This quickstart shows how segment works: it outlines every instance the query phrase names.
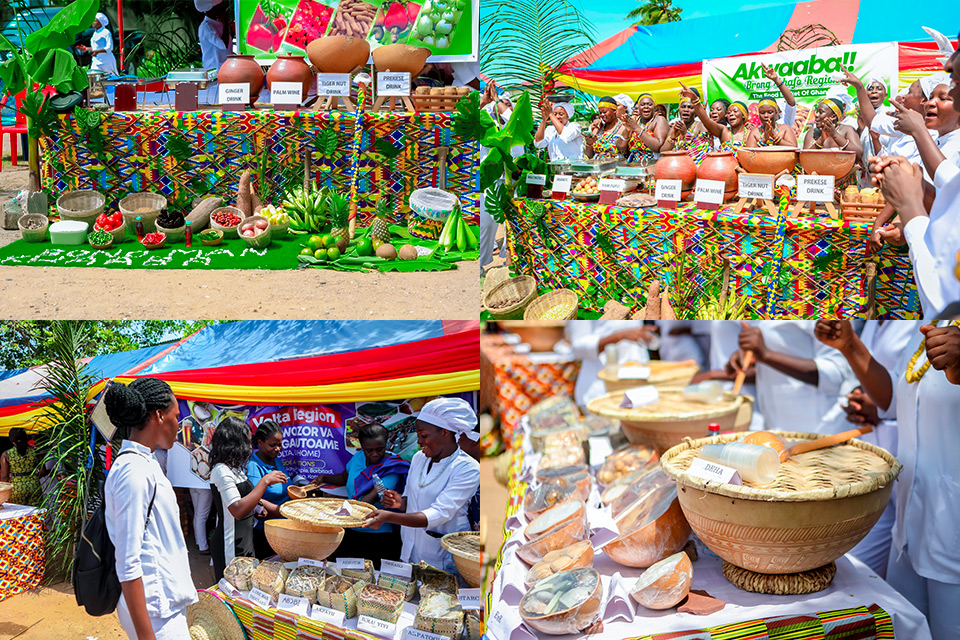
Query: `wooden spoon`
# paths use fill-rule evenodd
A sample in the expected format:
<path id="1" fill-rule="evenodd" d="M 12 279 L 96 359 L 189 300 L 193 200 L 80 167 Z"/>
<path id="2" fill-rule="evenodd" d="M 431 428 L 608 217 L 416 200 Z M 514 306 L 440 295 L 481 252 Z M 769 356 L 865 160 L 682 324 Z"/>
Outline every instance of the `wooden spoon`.
<path id="1" fill-rule="evenodd" d="M 294 500 L 307 498 L 310 493 L 318 489 L 319 485 L 315 481 L 303 486 L 290 485 L 287 490 L 289 497 Z"/>
<path id="2" fill-rule="evenodd" d="M 800 442 L 789 449 L 789 454 L 791 457 L 799 454 L 824 448 L 840 444 L 873 431 L 873 427 L 866 426 L 861 428 L 855 429 L 824 437 Z"/>
<path id="3" fill-rule="evenodd" d="M 752 363 L 754 358 L 754 354 L 751 350 L 747 350 L 743 356 L 742 365 L 742 369 L 737 373 L 733 390 L 734 395 L 738 395 L 745 381 L 746 373 L 747 370 Z"/>

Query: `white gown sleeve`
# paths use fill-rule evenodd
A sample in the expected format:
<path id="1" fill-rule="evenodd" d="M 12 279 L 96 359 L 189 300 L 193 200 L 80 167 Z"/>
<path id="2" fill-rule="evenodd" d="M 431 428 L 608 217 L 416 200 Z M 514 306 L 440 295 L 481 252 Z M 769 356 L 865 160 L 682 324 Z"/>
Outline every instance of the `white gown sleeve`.
<path id="1" fill-rule="evenodd" d="M 570 343 L 575 357 L 579 360 L 590 360 L 598 357 L 597 351 L 600 339 L 599 333 L 594 330 L 593 323 L 581 323 L 568 323 L 565 331 L 568 342 Z"/>
<path id="2" fill-rule="evenodd" d="M 818 371 L 818 391 L 830 397 L 839 395 L 845 383 L 852 380 L 855 376 L 848 362 L 841 352 L 820 342 L 813 336 L 814 358 Z"/>
<path id="3" fill-rule="evenodd" d="M 476 492 L 480 477 L 478 465 L 462 465 L 455 473 L 451 473 L 450 480 L 438 497 L 435 503 L 421 511 L 427 518 L 427 528 L 432 529 L 453 519 L 467 506 Z"/>
<path id="4" fill-rule="evenodd" d="M 148 504 L 154 491 L 145 475 L 133 471 L 132 465 L 128 465 L 114 471 L 118 474 L 115 495 L 113 499 L 115 515 L 111 540 L 114 545 L 117 576 L 120 582 L 128 582 L 142 577 L 141 555 Z"/>
<path id="5" fill-rule="evenodd" d="M 934 314 L 945 307 L 945 295 L 937 272 L 936 261 L 925 241 L 925 235 L 929 222 L 929 217 L 921 216 L 910 221 L 904 227 L 904 235 L 909 245 L 911 261 L 913 265 L 914 275 L 922 307 L 926 314 Z"/>

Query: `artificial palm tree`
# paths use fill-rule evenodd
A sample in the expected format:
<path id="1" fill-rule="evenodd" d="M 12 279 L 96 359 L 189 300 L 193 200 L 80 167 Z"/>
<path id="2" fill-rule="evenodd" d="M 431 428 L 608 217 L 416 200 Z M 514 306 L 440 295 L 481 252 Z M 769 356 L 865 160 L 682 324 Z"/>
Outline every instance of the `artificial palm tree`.
<path id="1" fill-rule="evenodd" d="M 628 20 L 633 20 L 633 26 L 647 26 L 671 22 L 680 21 L 681 18 L 682 8 L 672 6 L 672 0 L 642 0 L 642 5 L 629 12 L 626 16 Z"/>

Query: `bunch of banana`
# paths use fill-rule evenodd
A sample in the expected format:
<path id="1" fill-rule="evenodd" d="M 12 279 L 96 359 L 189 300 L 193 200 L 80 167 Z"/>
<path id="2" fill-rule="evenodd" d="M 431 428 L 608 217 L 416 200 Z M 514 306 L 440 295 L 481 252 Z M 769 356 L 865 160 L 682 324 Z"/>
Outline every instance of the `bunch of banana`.
<path id="1" fill-rule="evenodd" d="M 288 193 L 283 202 L 283 208 L 290 218 L 290 232 L 296 234 L 317 233 L 326 223 L 326 215 L 328 191 L 325 187 L 318 190 L 308 192 L 301 188 Z"/>
<path id="2" fill-rule="evenodd" d="M 695 319 L 700 320 L 704 319 L 741 320 L 746 319 L 746 315 L 749 298 L 745 296 L 737 296 L 735 291 L 731 287 L 725 300 L 721 301 L 719 297 L 715 297 L 710 294 L 705 294 L 705 300 L 695 312 Z"/>

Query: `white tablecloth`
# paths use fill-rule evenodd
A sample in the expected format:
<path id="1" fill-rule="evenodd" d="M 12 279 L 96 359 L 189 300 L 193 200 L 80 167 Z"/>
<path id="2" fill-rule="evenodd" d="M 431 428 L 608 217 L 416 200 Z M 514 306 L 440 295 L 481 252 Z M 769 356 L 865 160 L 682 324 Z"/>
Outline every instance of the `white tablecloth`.
<path id="1" fill-rule="evenodd" d="M 7 502 L 0 507 L 0 521 L 5 520 L 15 519 L 40 513 L 44 510 L 39 508 L 15 504 Z"/>

